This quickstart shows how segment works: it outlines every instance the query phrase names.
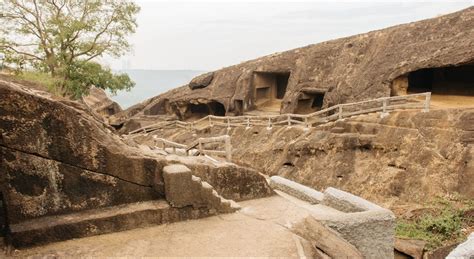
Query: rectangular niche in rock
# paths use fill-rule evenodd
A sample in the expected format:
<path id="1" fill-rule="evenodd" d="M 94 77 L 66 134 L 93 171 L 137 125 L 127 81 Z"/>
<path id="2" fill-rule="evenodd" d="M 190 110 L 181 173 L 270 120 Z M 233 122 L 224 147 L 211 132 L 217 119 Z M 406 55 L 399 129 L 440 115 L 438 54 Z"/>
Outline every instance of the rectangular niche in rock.
<path id="1" fill-rule="evenodd" d="M 281 103 L 281 101 L 285 95 L 290 74 L 289 72 L 255 72 L 253 80 L 253 87 L 255 90 L 255 95 L 257 108 L 260 106 L 268 106 L 274 103 Z"/>
<path id="2" fill-rule="evenodd" d="M 295 113 L 302 114 L 306 114 L 321 110 L 323 103 L 325 94 L 325 90 L 319 89 L 303 89 L 300 93 L 298 100 L 297 106 L 295 112 Z"/>

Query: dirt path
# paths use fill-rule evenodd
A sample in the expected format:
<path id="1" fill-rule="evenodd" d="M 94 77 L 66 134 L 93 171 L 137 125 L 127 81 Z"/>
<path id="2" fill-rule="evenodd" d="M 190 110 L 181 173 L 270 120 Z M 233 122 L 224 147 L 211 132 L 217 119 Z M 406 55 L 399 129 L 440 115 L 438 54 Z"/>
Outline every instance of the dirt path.
<path id="1" fill-rule="evenodd" d="M 293 222 L 307 215 L 307 211 L 289 200 L 277 195 L 267 198 L 241 202 L 242 210 L 236 213 L 216 216 L 203 219 L 176 223 L 159 226 L 66 241 L 29 249 L 13 251 L 12 255 L 21 257 L 30 256 L 69 257 L 97 256 L 101 257 L 130 256 L 136 257 L 147 256 L 174 256 L 213 257 L 217 256 L 260 257 L 312 257 L 312 249 L 307 241 L 292 233 L 288 228 Z"/>

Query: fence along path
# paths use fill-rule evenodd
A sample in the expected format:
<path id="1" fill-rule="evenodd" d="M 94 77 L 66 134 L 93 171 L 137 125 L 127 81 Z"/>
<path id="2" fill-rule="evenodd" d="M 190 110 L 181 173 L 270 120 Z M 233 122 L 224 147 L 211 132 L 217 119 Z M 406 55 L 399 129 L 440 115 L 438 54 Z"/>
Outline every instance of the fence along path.
<path id="1" fill-rule="evenodd" d="M 223 126 L 228 128 L 242 126 L 249 128 L 253 126 L 266 126 L 270 129 L 274 126 L 284 126 L 301 125 L 307 128 L 311 127 L 316 123 L 324 123 L 362 114 L 381 112 L 381 117 L 387 116 L 390 111 L 402 109 L 422 109 L 423 113 L 430 110 L 431 92 L 426 93 L 412 94 L 403 96 L 385 97 L 364 101 L 350 103 L 340 104 L 315 112 L 308 114 L 289 114 L 273 115 L 251 116 L 218 116 L 210 115 L 192 122 L 174 121 L 167 124 L 168 125 L 193 130 L 199 125 L 206 123 L 210 126 Z M 142 133 L 146 133 L 163 127 L 163 123 L 157 123 L 130 132 L 129 134 Z M 421 103 L 420 98 L 424 98 Z"/>
<path id="2" fill-rule="evenodd" d="M 169 151 L 173 154 L 179 154 L 178 150 L 182 152 L 185 156 L 196 155 L 220 156 L 224 156 L 226 160 L 230 162 L 232 158 L 232 148 L 230 138 L 228 135 L 224 135 L 216 137 L 202 138 L 198 138 L 188 145 L 178 143 L 158 137 L 155 134 L 153 137 L 155 147 L 158 147 L 167 152 Z M 219 148 L 219 144 L 223 144 L 224 146 L 223 150 Z M 211 148 L 207 147 L 206 148 L 207 144 L 214 144 Z M 198 151 L 198 153 L 195 152 Z"/>

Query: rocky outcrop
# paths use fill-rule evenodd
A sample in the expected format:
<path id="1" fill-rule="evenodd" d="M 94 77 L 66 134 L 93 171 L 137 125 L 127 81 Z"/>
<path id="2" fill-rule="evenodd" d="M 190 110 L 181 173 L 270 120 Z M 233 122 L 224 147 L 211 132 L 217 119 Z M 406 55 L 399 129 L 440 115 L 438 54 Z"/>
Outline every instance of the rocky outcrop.
<path id="1" fill-rule="evenodd" d="M 117 113 L 123 111 L 119 104 L 109 98 L 104 90 L 96 87 L 92 87 L 89 91 L 88 95 L 82 97 L 83 103 L 93 111 L 106 118 Z"/>
<path id="2" fill-rule="evenodd" d="M 168 176 L 166 183 L 163 175 L 165 166 L 175 163 L 173 159 L 149 149 L 144 150 L 135 143 L 127 143 L 104 124 L 102 120 L 81 103 L 62 99 L 53 99 L 49 94 L 43 94 L 18 84 L 0 80 L 0 172 L 1 224 L 7 226 L 9 241 L 16 246 L 26 246 L 129 229 L 135 227 L 197 218 L 235 211 L 238 207 L 234 202 L 222 197 L 216 190 L 231 198 L 246 199 L 268 196 L 272 193 L 265 180 L 258 172 L 228 163 L 221 167 L 212 167 L 192 158 L 188 162 L 198 175 L 204 175 L 219 187 L 215 190 L 212 186 L 186 171 L 193 188 L 186 189 L 192 197 L 200 197 L 201 206 L 190 208 L 186 205 L 174 207 L 167 203 L 173 199 L 170 189 L 179 194 L 182 186 Z M 209 176 L 216 171 L 217 178 Z"/>
<path id="3" fill-rule="evenodd" d="M 86 108 L 77 103 L 66 101 L 56 101 L 44 96 L 33 94 L 21 86 L 1 81 L 0 86 L 0 153 L 0 167 L 2 172 L 0 180 L 0 184 L 10 224 L 18 223 L 29 219 L 121 204 L 156 199 L 164 196 L 163 183 L 161 173 L 164 162 L 158 158 L 144 155 L 140 150 L 129 147 L 93 116 L 89 112 Z M 153 188 L 153 179 L 161 179 L 160 188 Z"/>
<path id="4" fill-rule="evenodd" d="M 449 110 L 435 110 L 425 113 L 417 111 L 403 111 L 393 112 L 381 119 L 379 114 L 370 114 L 321 125 L 307 130 L 297 127 L 275 127 L 269 131 L 265 126 L 247 129 L 243 126 L 229 130 L 225 127 L 214 127 L 197 131 L 198 137 L 205 137 L 226 134 L 230 135 L 233 145 L 233 159 L 238 164 L 248 166 L 268 175 L 279 175 L 319 190 L 333 186 L 382 204 L 392 204 L 396 202 L 416 202 L 456 192 L 469 197 L 474 197 L 473 187 L 474 177 L 472 122 L 473 109 L 453 109 Z M 160 130 L 163 137 L 182 143 L 190 142 L 191 133 L 186 130 Z"/>
<path id="5" fill-rule="evenodd" d="M 214 71 L 212 79 L 208 74 L 193 79 L 189 85 L 180 87 L 148 100 L 117 116 L 122 122 L 134 115 L 146 114 L 151 115 L 152 108 L 166 100 L 170 107 L 175 107 L 174 111 L 188 109 L 187 105 L 198 100 L 202 103 L 217 102 L 223 105 L 228 114 L 239 113 L 257 108 L 258 97 L 267 93 L 256 91 L 262 80 L 279 80 L 283 83 L 287 82 L 284 95 L 280 96 L 282 102 L 280 112 L 291 113 L 298 111 L 298 105 L 313 99 L 313 106 L 310 102 L 308 107 L 321 105 L 326 107 L 341 103 L 406 93 L 407 76 L 412 72 L 427 68 L 458 66 L 474 62 L 474 6 L 459 12 L 427 20 L 392 27 L 344 38 L 333 40 L 263 57 Z"/>

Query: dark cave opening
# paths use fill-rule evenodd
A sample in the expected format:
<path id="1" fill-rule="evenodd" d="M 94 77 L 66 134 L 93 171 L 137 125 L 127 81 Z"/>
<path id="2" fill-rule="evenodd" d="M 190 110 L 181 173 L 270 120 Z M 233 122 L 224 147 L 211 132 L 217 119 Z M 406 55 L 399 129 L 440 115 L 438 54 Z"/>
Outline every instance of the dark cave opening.
<path id="1" fill-rule="evenodd" d="M 469 96 L 474 96 L 474 64 L 465 64 L 467 65 L 430 68 L 426 68 L 415 71 L 408 74 L 408 93 L 432 92 L 433 94 L 444 95 Z"/>
<path id="2" fill-rule="evenodd" d="M 187 106 L 186 118 L 202 118 L 208 116 L 206 115 L 225 116 L 226 112 L 225 106 L 219 102 L 215 101 L 212 101 L 208 103 L 200 103 L 196 104 L 190 103 Z"/>
<path id="3" fill-rule="evenodd" d="M 256 100 L 258 104 L 262 104 L 274 100 L 282 100 L 284 97 L 286 92 L 290 74 L 289 72 L 255 72 L 254 77 L 253 83 L 255 90 L 255 94 Z"/>

